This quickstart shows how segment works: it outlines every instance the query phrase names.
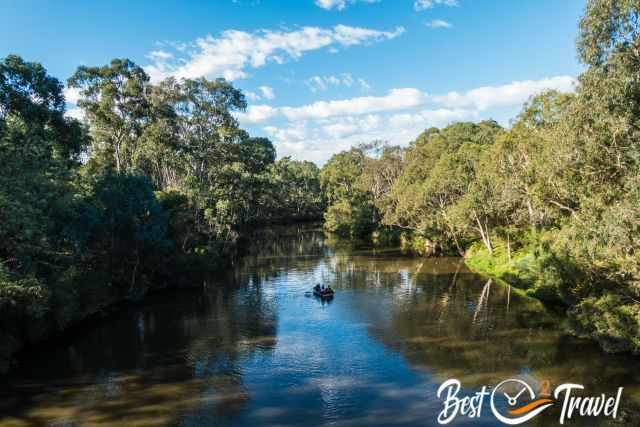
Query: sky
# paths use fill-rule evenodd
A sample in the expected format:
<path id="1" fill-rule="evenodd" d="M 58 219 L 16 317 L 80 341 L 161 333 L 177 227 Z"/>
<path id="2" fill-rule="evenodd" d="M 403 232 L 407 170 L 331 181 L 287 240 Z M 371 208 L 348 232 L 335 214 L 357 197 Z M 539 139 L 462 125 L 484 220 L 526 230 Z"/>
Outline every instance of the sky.
<path id="1" fill-rule="evenodd" d="M 428 127 L 441 127 L 456 121 L 494 119 L 506 127 L 531 95 L 548 88 L 571 92 L 583 67 L 576 58 L 575 47 L 578 21 L 585 6 L 585 0 L 125 0 L 96 1 L 74 0 L 0 0 L 0 58 L 12 53 L 43 64 L 52 75 L 65 82 L 79 65 L 105 65 L 113 58 L 128 58 L 143 66 L 154 82 L 170 76 L 192 78 L 226 78 L 247 95 L 248 110 L 237 114 L 239 122 L 251 135 L 271 138 L 279 155 L 322 164 L 333 154 L 357 144 L 379 140 L 406 146 Z M 82 117 L 75 104 L 77 93 L 66 89 L 69 116 Z"/>

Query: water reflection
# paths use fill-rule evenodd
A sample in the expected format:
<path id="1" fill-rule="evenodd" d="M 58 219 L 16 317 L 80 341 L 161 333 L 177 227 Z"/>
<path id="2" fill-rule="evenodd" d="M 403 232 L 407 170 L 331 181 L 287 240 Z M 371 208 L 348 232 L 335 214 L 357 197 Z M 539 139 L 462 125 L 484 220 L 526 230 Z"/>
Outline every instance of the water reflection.
<path id="1" fill-rule="evenodd" d="M 43 348 L 21 363 L 21 368 L 3 387 L 0 397 L 0 425 L 180 425 L 184 426 L 271 425 L 434 425 L 441 405 L 435 398 L 435 390 L 446 378 L 458 378 L 469 391 L 518 375 L 534 384 L 547 379 L 553 383 L 578 382 L 594 393 L 614 391 L 618 386 L 625 386 L 624 412 L 628 425 L 640 422 L 633 411 L 640 399 L 636 358 L 603 355 L 592 345 L 566 337 L 558 330 L 558 320 L 537 302 L 514 290 L 470 273 L 458 259 L 411 259 L 393 250 L 383 250 L 326 238 L 320 231 L 306 227 L 266 229 L 253 236 L 245 256 L 225 275 L 209 280 L 203 290 L 159 295 L 120 313 L 74 338 L 70 343 L 54 348 Z M 338 292 L 334 301 L 324 302 L 307 294 L 313 283 L 328 283 Z M 549 413 L 529 425 L 549 425 L 557 419 L 557 414 Z M 490 426 L 500 425 L 488 415 L 469 425 Z M 572 425 L 602 425 L 593 420 Z M 462 419 L 453 425 L 466 425 Z"/>

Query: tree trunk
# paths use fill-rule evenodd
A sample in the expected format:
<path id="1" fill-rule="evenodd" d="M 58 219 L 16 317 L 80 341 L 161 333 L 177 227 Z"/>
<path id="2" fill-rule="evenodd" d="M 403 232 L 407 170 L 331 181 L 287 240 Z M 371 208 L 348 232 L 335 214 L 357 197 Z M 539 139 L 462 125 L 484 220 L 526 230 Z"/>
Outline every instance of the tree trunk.
<path id="1" fill-rule="evenodd" d="M 116 142 L 115 147 L 115 154 L 116 166 L 116 170 L 119 174 L 121 171 L 120 150 L 120 143 L 118 142 Z"/>
<path id="2" fill-rule="evenodd" d="M 527 196 L 527 206 L 530 224 L 531 230 L 533 234 L 535 234 L 537 230 L 535 218 L 535 215 L 532 204 L 531 205 L 531 201 Z"/>
<path id="3" fill-rule="evenodd" d="M 474 211 L 474 215 L 478 226 L 479 233 L 480 231 L 481 238 L 486 247 L 488 251 L 490 256 L 493 256 L 493 251 L 491 241 L 489 236 L 488 229 L 485 230 L 476 213 Z M 486 225 L 486 220 L 485 222 L 485 227 Z"/>
<path id="4" fill-rule="evenodd" d="M 130 288 L 129 292 L 130 296 L 133 291 L 135 287 L 137 272 L 138 267 L 140 262 L 139 251 L 137 246 L 136 245 L 135 256 L 135 262 L 134 267 L 132 273 Z"/>

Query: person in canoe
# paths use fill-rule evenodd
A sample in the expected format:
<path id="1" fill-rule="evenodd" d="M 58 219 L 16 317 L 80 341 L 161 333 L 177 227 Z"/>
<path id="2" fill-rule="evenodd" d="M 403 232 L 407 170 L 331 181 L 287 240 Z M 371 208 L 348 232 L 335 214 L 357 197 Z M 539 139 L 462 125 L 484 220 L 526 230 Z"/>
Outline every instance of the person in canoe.
<path id="1" fill-rule="evenodd" d="M 313 289 L 315 295 L 320 296 L 330 296 L 334 294 L 334 293 L 333 289 L 329 286 L 325 287 L 324 285 L 317 284 Z"/>

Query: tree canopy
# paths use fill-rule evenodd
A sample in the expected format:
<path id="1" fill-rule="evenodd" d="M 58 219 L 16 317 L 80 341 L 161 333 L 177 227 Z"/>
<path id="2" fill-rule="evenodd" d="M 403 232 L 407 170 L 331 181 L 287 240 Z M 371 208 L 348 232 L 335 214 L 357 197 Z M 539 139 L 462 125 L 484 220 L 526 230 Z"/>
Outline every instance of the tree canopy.
<path id="1" fill-rule="evenodd" d="M 635 0 L 589 0 L 581 22 L 576 51 L 586 67 L 573 94 L 546 91 L 531 98 L 509 128 L 501 128 L 496 122 L 454 123 L 442 129 L 429 128 L 405 148 L 395 149 L 392 163 L 383 161 L 384 156 L 368 153 L 361 147 L 335 155 L 322 170 L 321 178 L 329 206 L 325 216 L 327 229 L 348 234 L 369 234 L 372 230 L 391 229 L 403 235 L 402 240 L 412 250 L 422 254 L 464 254 L 470 264 L 526 289 L 530 295 L 567 306 L 572 331 L 598 340 L 607 350 L 640 352 L 640 200 L 638 190 L 640 179 L 640 35 L 639 31 L 640 3 Z M 383 186 L 372 176 L 392 176 L 391 183 Z"/>
<path id="2" fill-rule="evenodd" d="M 82 123 L 66 116 L 62 82 L 50 76 L 42 66 L 13 55 L 0 60 L 0 208 L 0 304 L 3 329 L 0 333 L 0 370 L 7 368 L 8 356 L 25 341 L 47 334 L 122 298 L 139 298 L 150 288 L 185 282 L 200 269 L 214 268 L 230 257 L 234 242 L 245 227 L 274 222 L 320 219 L 324 204 L 320 188 L 320 171 L 315 165 L 286 158 L 276 161 L 276 149 L 267 138 L 253 138 L 239 126 L 233 114 L 246 108 L 245 96 L 224 79 L 169 79 L 153 85 L 144 70 L 128 59 L 115 59 L 105 66 L 78 68 L 67 84 L 80 92 L 79 106 L 85 115 Z"/>

